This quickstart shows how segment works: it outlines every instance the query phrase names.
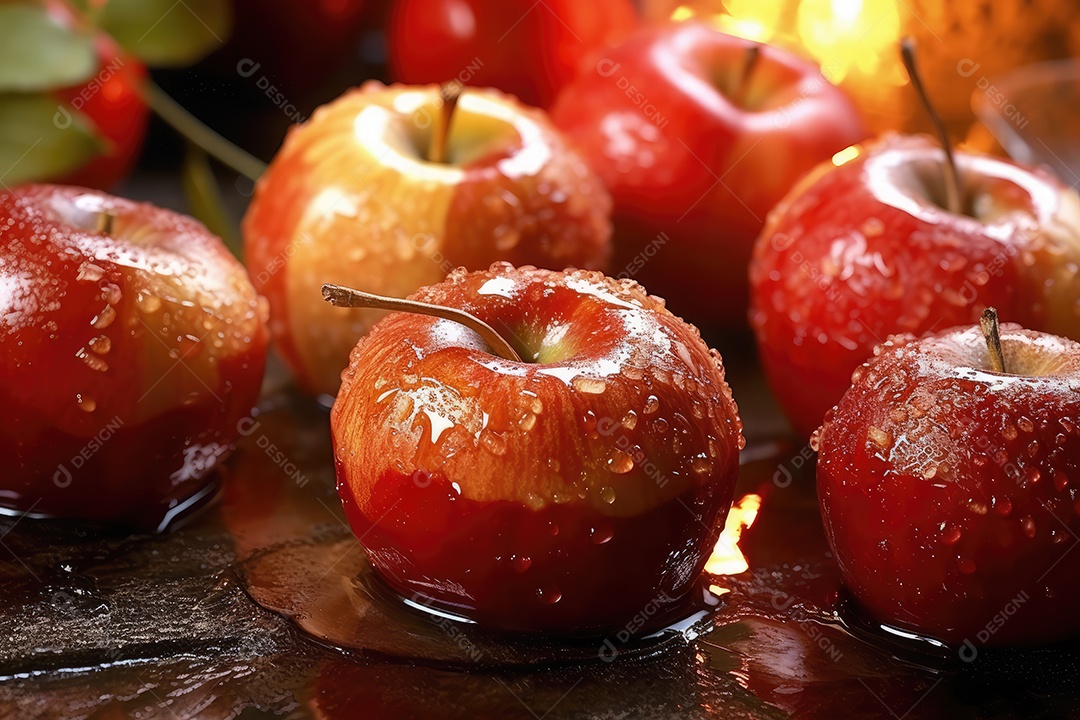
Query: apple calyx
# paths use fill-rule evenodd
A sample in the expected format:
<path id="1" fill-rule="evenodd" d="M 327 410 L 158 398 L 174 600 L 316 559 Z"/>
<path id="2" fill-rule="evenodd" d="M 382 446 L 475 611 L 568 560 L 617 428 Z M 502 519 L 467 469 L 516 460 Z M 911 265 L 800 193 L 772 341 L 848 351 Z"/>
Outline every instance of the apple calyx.
<path id="1" fill-rule="evenodd" d="M 431 138 L 428 153 L 428 161 L 435 163 L 446 163 L 446 151 L 449 133 L 455 109 L 464 89 L 458 81 L 443 83 L 440 88 L 440 95 L 442 102 L 437 124 Z"/>
<path id="2" fill-rule="evenodd" d="M 953 150 L 944 126 L 929 97 L 922 82 L 915 58 L 915 41 L 910 37 L 903 37 L 900 42 L 901 57 L 910 80 L 932 124 L 944 152 L 946 161 L 943 167 L 946 197 L 946 210 L 956 214 L 964 214 L 963 190 L 957 169 Z"/>
<path id="3" fill-rule="evenodd" d="M 489 325 L 470 313 L 459 309 L 412 300 L 383 296 L 337 285 L 327 283 L 322 286 L 322 293 L 325 300 L 336 307 L 380 309 L 401 312 L 408 312 L 450 320 L 458 323 L 472 330 L 481 336 L 498 356 L 510 361 L 524 362 L 511 345 Z"/>
<path id="4" fill-rule="evenodd" d="M 988 348 L 991 366 L 994 372 L 1001 373 L 1007 373 L 1004 361 L 1004 357 L 1001 345 L 998 314 L 994 307 L 987 307 L 980 318 L 980 326 Z"/>

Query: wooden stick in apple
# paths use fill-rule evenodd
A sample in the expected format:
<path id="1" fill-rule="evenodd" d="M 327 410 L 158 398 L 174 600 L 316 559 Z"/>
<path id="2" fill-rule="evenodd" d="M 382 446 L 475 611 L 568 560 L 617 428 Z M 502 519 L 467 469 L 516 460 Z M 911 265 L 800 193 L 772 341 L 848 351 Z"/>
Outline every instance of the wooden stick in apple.
<path id="1" fill-rule="evenodd" d="M 336 307 L 369 308 L 403 312 L 409 312 L 441 318 L 457 322 L 478 333 L 491 347 L 494 352 L 504 359 L 521 362 L 521 358 L 511 345 L 489 325 L 475 316 L 463 310 L 411 300 L 382 296 L 332 284 L 324 284 L 322 290 L 324 298 Z"/>
<path id="2" fill-rule="evenodd" d="M 440 91 L 442 103 L 436 127 L 430 140 L 428 156 L 429 161 L 437 163 L 446 162 L 446 155 L 447 141 L 455 109 L 464 89 L 459 82 L 447 82 L 442 84 Z"/>
<path id="3" fill-rule="evenodd" d="M 930 119 L 944 151 L 946 159 L 944 167 L 946 200 L 946 206 L 949 211 L 958 214 L 962 214 L 964 205 L 961 181 L 956 166 L 953 150 L 946 131 L 940 117 L 933 106 L 922 82 L 915 60 L 915 44 L 912 38 L 906 37 L 901 40 L 900 47 L 903 63 L 914 88 Z"/>
<path id="4" fill-rule="evenodd" d="M 980 319 L 980 325 L 988 348 L 991 366 L 994 371 L 1000 373 L 1007 373 L 1000 338 L 998 315 L 997 310 L 993 307 L 986 307 Z"/>

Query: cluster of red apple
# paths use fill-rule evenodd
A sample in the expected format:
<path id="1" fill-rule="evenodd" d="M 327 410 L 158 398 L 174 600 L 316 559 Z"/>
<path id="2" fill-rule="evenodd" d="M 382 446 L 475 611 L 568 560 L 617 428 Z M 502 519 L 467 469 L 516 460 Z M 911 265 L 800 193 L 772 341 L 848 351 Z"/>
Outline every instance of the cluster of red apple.
<path id="1" fill-rule="evenodd" d="M 506 628 L 594 631 L 620 627 L 660 596 L 675 606 L 695 585 L 732 499 L 743 433 L 719 357 L 681 315 L 711 327 L 743 323 L 749 302 L 764 368 L 793 423 L 820 450 L 819 487 L 828 536 L 854 596 L 884 622 L 958 642 L 976 633 L 1016 592 L 1030 588 L 1033 609 L 995 640 L 1043 639 L 1080 629 L 1067 612 L 1080 598 L 1075 562 L 1057 562 L 1080 525 L 1077 491 L 1069 482 L 1080 468 L 1080 346 L 1057 337 L 1006 325 L 999 348 L 971 326 L 990 304 L 1033 328 L 1080 338 L 1080 199 L 1054 179 L 1002 160 L 958 153 L 956 178 L 947 180 L 941 149 L 922 139 L 894 137 L 867 144 L 855 108 L 811 66 L 785 52 L 724 35 L 696 23 L 637 29 L 629 2 L 607 2 L 611 15 L 569 0 L 481 15 L 474 5 L 405 0 L 396 7 L 393 65 L 405 80 L 459 79 L 441 87 L 369 84 L 343 95 L 292 130 L 258 186 L 243 226 L 249 279 L 215 239 L 184 218 L 87 191 L 32 186 L 0 194 L 0 212 L 8 218 L 0 262 L 0 395 L 14 418 L 0 430 L 0 448 L 16 461 L 0 488 L 0 503 L 17 510 L 87 517 L 122 517 L 183 502 L 236 440 L 238 423 L 257 396 L 267 341 L 257 291 L 269 300 L 269 333 L 303 389 L 338 394 L 331 417 L 340 492 L 348 518 L 381 576 L 405 595 L 421 594 L 443 609 Z M 495 90 L 463 88 L 465 76 L 552 105 L 552 117 Z M 81 472 L 56 481 L 57 461 L 77 457 Z M 324 284 L 337 283 L 413 302 L 382 299 Z M 505 44 L 495 29 L 508 27 L 522 40 Z M 516 62 L 536 42 L 536 66 Z"/>

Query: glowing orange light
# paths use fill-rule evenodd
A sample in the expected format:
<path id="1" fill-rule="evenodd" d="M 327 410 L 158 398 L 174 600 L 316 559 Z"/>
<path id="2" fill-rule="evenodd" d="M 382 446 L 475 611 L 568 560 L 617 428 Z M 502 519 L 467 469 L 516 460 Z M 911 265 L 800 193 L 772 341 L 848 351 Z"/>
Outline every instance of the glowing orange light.
<path id="1" fill-rule="evenodd" d="M 705 568 L 706 572 L 715 575 L 737 575 L 749 569 L 749 565 L 738 544 L 744 529 L 750 527 L 756 519 L 762 502 L 761 495 L 750 493 L 733 505 L 727 517 L 724 529 L 720 535 Z"/>

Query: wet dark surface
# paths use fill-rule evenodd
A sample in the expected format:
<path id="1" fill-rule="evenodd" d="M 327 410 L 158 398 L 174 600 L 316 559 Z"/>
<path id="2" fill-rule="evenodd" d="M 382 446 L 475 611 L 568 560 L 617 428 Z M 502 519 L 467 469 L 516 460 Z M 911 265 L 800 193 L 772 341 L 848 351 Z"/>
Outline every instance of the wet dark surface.
<path id="1" fill-rule="evenodd" d="M 697 617 L 695 639 L 670 634 L 647 641 L 614 637 L 565 644 L 500 637 L 404 608 L 367 574 L 362 553 L 345 524 L 333 485 L 327 410 L 282 388 L 267 390 L 257 422 L 230 463 L 216 502 L 163 536 L 136 535 L 42 520 L 0 518 L 0 718 L 563 718 L 763 718 L 806 717 L 955 718 L 1080 717 L 1080 653 L 1075 645 L 1023 651 L 974 650 L 975 661 L 965 663 L 956 651 L 894 644 L 859 623 L 846 607 L 818 518 L 808 451 L 784 437 L 755 372 L 736 364 L 733 382 L 749 431 L 737 500 L 752 492 L 762 497 L 761 511 L 740 542 L 751 569 L 735 575 L 708 578 L 716 608 Z"/>

